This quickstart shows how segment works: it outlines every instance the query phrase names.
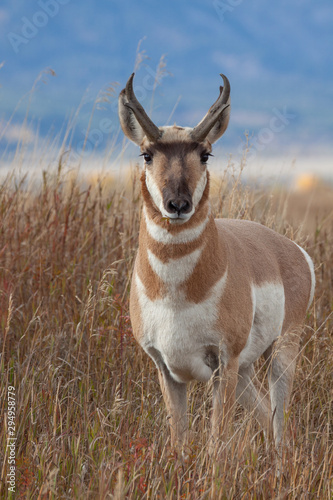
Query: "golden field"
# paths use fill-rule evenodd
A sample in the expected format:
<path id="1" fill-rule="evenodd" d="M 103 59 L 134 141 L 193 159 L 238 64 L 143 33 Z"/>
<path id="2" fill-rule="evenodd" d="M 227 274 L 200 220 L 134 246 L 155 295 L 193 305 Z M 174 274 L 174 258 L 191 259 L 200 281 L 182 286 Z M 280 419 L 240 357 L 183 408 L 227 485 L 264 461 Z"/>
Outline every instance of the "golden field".
<path id="1" fill-rule="evenodd" d="M 170 448 L 167 415 L 160 391 L 155 366 L 133 339 L 128 310 L 131 271 L 137 246 L 141 204 L 140 195 L 139 169 L 135 166 L 123 184 L 104 175 L 91 179 L 80 176 L 60 162 L 57 169 L 41 172 L 35 183 L 10 174 L 0 182 L 0 232 L 1 424 L 0 439 L 1 475 L 0 498 L 11 498 L 8 488 L 8 387 L 15 387 L 16 498 L 49 499 L 268 499 L 332 499 L 333 492 L 333 188 L 318 182 L 301 183 L 295 191 L 279 188 L 252 188 L 241 181 L 241 176 L 230 170 L 212 179 L 212 203 L 216 216 L 250 219 L 263 223 L 303 245 L 314 259 L 317 283 L 315 299 L 306 318 L 290 408 L 286 416 L 286 443 L 281 460 L 281 475 L 276 475 L 276 457 L 272 443 L 265 444 L 263 434 L 252 416 L 237 407 L 232 439 L 225 459 L 211 458 L 207 452 L 212 387 L 197 383 L 190 386 L 189 411 L 192 440 L 188 448 L 188 460 L 184 463 Z M 265 365 L 260 365 L 261 376 L 265 380 Z"/>

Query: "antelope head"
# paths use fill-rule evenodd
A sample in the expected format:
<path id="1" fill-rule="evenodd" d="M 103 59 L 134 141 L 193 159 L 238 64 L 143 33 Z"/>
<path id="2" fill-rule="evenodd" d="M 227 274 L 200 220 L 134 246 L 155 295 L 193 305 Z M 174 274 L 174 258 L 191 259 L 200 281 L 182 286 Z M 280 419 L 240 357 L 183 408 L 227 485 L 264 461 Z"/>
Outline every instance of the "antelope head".
<path id="1" fill-rule="evenodd" d="M 189 220 L 195 212 L 204 194 L 208 178 L 207 163 L 212 150 L 212 144 L 222 136 L 228 125 L 230 113 L 230 85 L 228 80 L 223 74 L 224 87 L 220 86 L 220 95 L 204 117 L 194 128 L 174 126 L 157 127 L 148 116 L 141 104 L 137 100 L 133 88 L 134 72 L 119 96 L 119 116 L 122 129 L 126 136 L 140 147 L 144 162 L 144 181 L 154 207 L 162 218 L 166 218 L 172 223 L 183 223 Z"/>

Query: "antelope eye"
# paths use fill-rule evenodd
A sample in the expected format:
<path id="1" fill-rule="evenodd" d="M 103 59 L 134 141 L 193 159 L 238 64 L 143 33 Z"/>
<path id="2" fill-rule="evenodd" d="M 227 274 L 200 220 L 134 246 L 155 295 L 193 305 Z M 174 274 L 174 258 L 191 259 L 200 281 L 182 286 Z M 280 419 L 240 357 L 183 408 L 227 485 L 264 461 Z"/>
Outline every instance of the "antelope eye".
<path id="1" fill-rule="evenodd" d="M 200 159 L 202 164 L 203 162 L 203 164 L 207 163 L 207 162 L 209 158 L 209 156 L 213 156 L 209 153 L 202 153 Z"/>
<path id="2" fill-rule="evenodd" d="M 143 153 L 139 156 L 143 156 L 145 163 L 149 164 L 150 163 L 152 162 L 152 155 L 148 153 Z"/>

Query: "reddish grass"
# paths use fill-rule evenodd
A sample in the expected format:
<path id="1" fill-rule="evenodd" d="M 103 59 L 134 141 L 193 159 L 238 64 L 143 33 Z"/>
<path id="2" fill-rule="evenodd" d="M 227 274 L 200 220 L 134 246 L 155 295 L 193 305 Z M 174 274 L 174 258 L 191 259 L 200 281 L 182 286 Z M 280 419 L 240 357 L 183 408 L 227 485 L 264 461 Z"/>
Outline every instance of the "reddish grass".
<path id="1" fill-rule="evenodd" d="M 281 459 L 281 477 L 276 476 L 276 458 L 271 443 L 266 447 L 262 434 L 253 418 L 238 408 L 233 437 L 225 460 L 210 458 L 205 449 L 209 430 L 210 387 L 197 384 L 191 385 L 189 410 L 192 439 L 188 449 L 189 460 L 185 463 L 170 450 L 168 425 L 154 365 L 136 344 L 132 336 L 128 313 L 128 296 L 132 264 L 137 245 L 140 211 L 138 172 L 133 169 L 131 182 L 127 187 L 104 183 L 102 179 L 93 185 L 87 185 L 60 166 L 54 174 L 44 174 L 39 184 L 32 186 L 11 176 L 0 185 L 0 323 L 3 334 L 1 340 L 1 422 L 5 422 L 7 415 L 7 387 L 12 384 L 16 389 L 16 498 L 132 498 L 226 499 L 235 498 L 310 498 L 331 499 L 333 492 L 333 462 L 332 395 L 333 349 L 332 317 L 333 305 L 333 219 L 327 212 L 333 190 L 325 189 L 325 200 L 319 189 L 312 194 L 289 194 L 283 190 L 254 190 L 242 185 L 239 178 L 223 178 L 213 189 L 214 213 L 224 216 L 253 219 L 268 225 L 305 245 L 315 262 L 317 280 L 316 295 L 306 321 L 290 410 L 286 416 L 286 428 L 289 438 Z M 8 498 L 6 478 L 8 453 L 6 449 L 7 429 L 3 424 L 0 430 L 2 474 L 0 490 L 1 498 Z"/>

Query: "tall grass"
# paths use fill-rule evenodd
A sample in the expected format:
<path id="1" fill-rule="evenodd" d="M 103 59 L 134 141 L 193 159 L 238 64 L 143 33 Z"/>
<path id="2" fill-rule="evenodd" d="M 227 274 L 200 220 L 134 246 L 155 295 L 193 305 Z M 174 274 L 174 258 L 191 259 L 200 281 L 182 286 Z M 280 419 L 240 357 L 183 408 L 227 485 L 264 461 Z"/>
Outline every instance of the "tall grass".
<path id="1" fill-rule="evenodd" d="M 167 417 L 153 364 L 134 341 L 129 320 L 128 301 L 131 271 L 137 245 L 141 204 L 138 168 L 132 168 L 130 180 L 122 185 L 101 177 L 91 184 L 60 162 L 56 170 L 40 175 L 39 182 L 33 184 L 12 174 L 2 181 L 0 188 L 0 275 L 1 373 L 1 428 L 0 439 L 1 477 L 0 496 L 7 499 L 8 450 L 6 446 L 7 387 L 14 386 L 16 390 L 16 498 L 113 498 L 190 499 L 271 498 L 310 498 L 331 499 L 333 492 L 333 440 L 332 417 L 333 355 L 332 313 L 333 309 L 333 222 L 320 209 L 321 190 L 313 195 L 319 206 L 318 214 L 309 211 L 306 219 L 295 221 L 289 208 L 296 198 L 280 190 L 253 190 L 243 185 L 238 175 L 227 175 L 212 180 L 212 203 L 217 216 L 253 219 L 266 224 L 305 245 L 315 262 L 317 281 L 315 300 L 306 320 L 290 409 L 286 416 L 287 441 L 281 459 L 281 475 L 276 475 L 276 458 L 271 442 L 266 446 L 263 435 L 253 418 L 238 408 L 231 442 L 225 459 L 209 457 L 207 450 L 211 402 L 210 385 L 191 384 L 189 410 L 191 435 L 186 463 L 177 457 L 170 447 Z M 296 201 L 298 206 L 309 201 L 306 194 Z"/>
<path id="2" fill-rule="evenodd" d="M 16 399 L 16 498 L 158 499 L 333 498 L 333 440 L 332 417 L 333 355 L 333 225 L 332 220 L 333 190 L 319 185 L 312 193 L 292 194 L 283 189 L 252 189 L 242 183 L 245 156 L 236 170 L 232 164 L 222 177 L 212 176 L 212 205 L 216 216 L 256 220 L 290 237 L 307 248 L 315 263 L 317 283 L 315 300 L 306 319 L 290 408 L 286 416 L 286 444 L 280 462 L 281 475 L 277 475 L 276 456 L 271 442 L 266 443 L 253 417 L 237 407 L 232 437 L 226 454 L 213 458 L 207 453 L 211 404 L 211 386 L 197 383 L 190 385 L 189 404 L 190 439 L 185 462 L 170 447 L 167 415 L 160 391 L 155 366 L 133 339 L 129 317 L 128 302 L 132 266 L 137 246 L 141 210 L 139 168 L 133 167 L 123 183 L 107 174 L 85 176 L 73 168 L 73 158 L 65 153 L 72 140 L 78 111 L 62 137 L 52 138 L 37 158 L 38 147 L 30 157 L 23 139 L 18 144 L 14 163 L 18 168 L 29 161 L 40 167 L 33 180 L 15 172 L 0 181 L 0 373 L 0 423 L 0 498 L 11 498 L 8 488 L 8 387 L 15 387 Z M 112 96 L 112 87 L 97 96 L 86 134 L 87 139 L 96 105 Z M 139 45 L 135 64 L 137 69 L 147 57 Z M 156 83 L 166 70 L 163 56 L 156 71 Z M 50 149 L 52 158 L 60 157 L 57 166 L 49 170 Z M 258 363 L 258 368 L 265 384 L 265 367 Z M 109 164 L 109 153 L 101 162 Z M 115 152 L 112 139 L 109 150 Z"/>

